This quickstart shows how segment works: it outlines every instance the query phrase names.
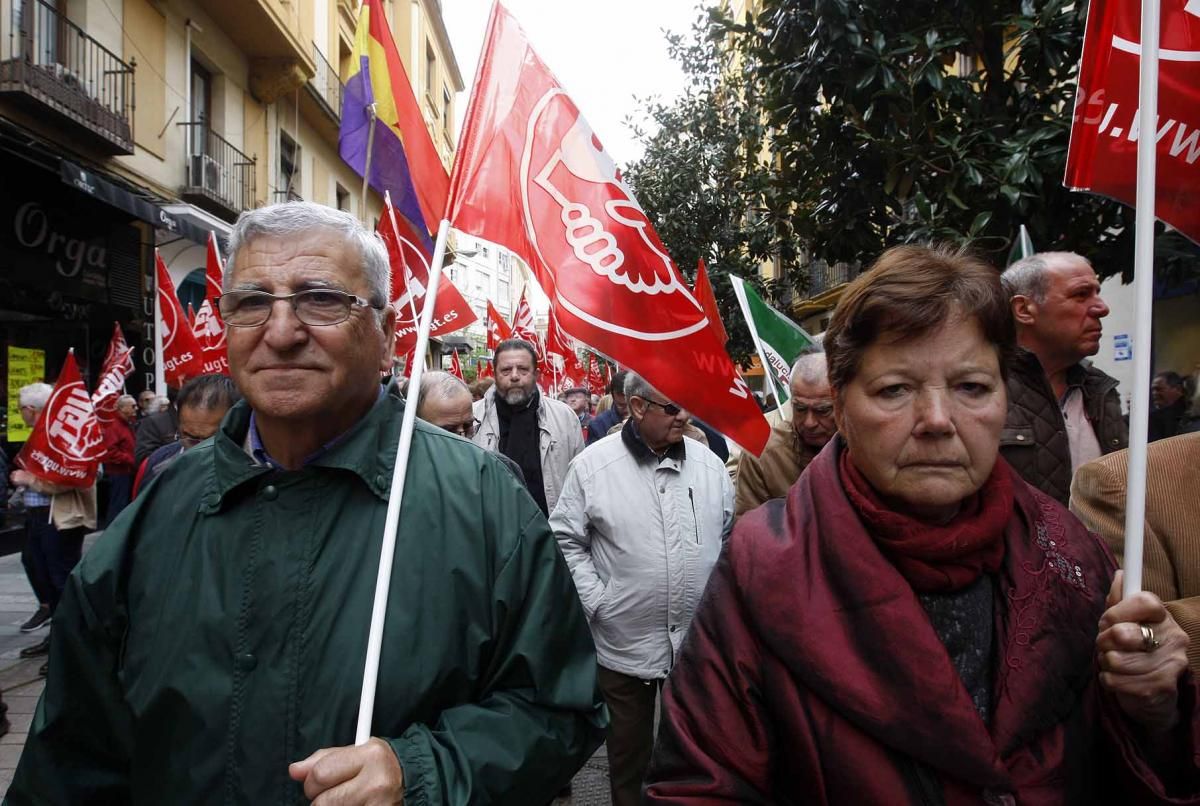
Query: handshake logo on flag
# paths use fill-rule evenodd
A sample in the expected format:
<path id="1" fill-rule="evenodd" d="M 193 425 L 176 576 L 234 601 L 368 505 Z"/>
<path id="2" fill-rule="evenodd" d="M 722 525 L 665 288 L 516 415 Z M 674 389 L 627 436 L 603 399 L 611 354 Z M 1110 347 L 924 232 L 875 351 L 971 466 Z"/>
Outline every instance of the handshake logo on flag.
<path id="1" fill-rule="evenodd" d="M 528 123 L 521 172 L 524 221 L 529 239 L 545 265 L 556 267 L 554 292 L 559 303 L 576 316 L 603 330 L 652 341 L 680 338 L 707 326 L 706 314 L 683 282 L 644 212 L 621 177 L 619 171 L 569 97 L 558 87 L 548 90 L 533 109 Z M 605 320 L 585 300 L 594 298 L 594 276 L 605 277 L 624 298 L 609 305 Z M 656 296 L 680 293 L 688 302 L 686 319 L 663 317 Z M 562 237 L 546 237 L 546 233 L 561 233 Z"/>

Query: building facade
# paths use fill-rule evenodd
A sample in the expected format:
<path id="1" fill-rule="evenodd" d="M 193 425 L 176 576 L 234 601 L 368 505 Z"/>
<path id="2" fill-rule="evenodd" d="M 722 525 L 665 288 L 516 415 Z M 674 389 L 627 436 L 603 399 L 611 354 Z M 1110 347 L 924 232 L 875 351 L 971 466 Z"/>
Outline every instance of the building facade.
<path id="1" fill-rule="evenodd" d="M 90 390 L 116 321 L 134 348 L 137 371 L 128 384 L 132 392 L 153 384 L 153 250 L 160 249 L 184 305 L 203 298 L 206 236 L 213 230 L 223 239 L 242 210 L 296 197 L 347 210 L 374 225 L 382 202 L 373 190 L 363 197 L 361 178 L 339 159 L 337 148 L 344 80 L 349 76 L 358 2 L 345 0 L 0 0 L 0 218 L 0 361 L 7 363 L 11 349 L 40 353 L 45 378 L 53 383 L 68 350 L 73 347 Z M 448 170 L 455 146 L 454 103 L 464 84 L 443 23 L 439 0 L 384 0 L 383 5 L 429 130 Z"/>

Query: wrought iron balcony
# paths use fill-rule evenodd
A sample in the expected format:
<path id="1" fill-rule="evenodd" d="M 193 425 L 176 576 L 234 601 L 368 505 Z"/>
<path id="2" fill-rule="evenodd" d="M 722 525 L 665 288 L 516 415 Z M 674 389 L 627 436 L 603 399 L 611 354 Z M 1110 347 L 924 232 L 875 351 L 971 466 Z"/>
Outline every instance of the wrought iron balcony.
<path id="1" fill-rule="evenodd" d="M 340 80 L 338 70 L 328 62 L 315 43 L 312 48 L 316 69 L 314 76 L 309 81 L 310 88 L 322 106 L 323 110 L 336 122 L 340 122 L 343 90 L 343 85 Z"/>
<path id="2" fill-rule="evenodd" d="M 0 26 L 7 22 L 7 29 L 0 37 L 0 94 L 40 111 L 48 109 L 59 119 L 69 122 L 77 132 L 86 132 L 93 145 L 111 154 L 132 154 L 134 150 L 131 125 L 131 116 L 134 103 L 134 69 L 43 0 L 10 0 L 8 14 L 0 17 Z"/>
<path id="3" fill-rule="evenodd" d="M 810 285 L 808 291 L 808 297 L 815 298 L 826 292 L 839 286 L 848 283 L 858 275 L 860 270 L 857 265 L 845 262 L 838 262 L 831 265 L 822 260 L 817 260 L 809 265 Z"/>
<path id="4" fill-rule="evenodd" d="M 186 180 L 180 191 L 181 197 L 230 220 L 255 205 L 256 177 L 256 159 L 246 155 L 211 129 L 207 122 L 187 122 L 179 124 L 188 130 L 185 140 Z"/>

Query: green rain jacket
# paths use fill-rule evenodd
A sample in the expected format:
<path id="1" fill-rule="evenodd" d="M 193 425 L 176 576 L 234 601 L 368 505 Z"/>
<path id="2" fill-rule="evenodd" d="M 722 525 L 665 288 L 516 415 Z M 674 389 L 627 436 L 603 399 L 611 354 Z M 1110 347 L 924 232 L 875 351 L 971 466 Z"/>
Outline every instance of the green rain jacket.
<path id="1" fill-rule="evenodd" d="M 72 575 L 55 616 L 48 681 L 7 799 L 7 804 L 303 804 L 302 786 L 289 778 L 286 766 L 320 748 L 353 744 L 381 540 L 403 404 L 391 391 L 341 440 L 301 470 L 288 472 L 257 465 L 243 449 L 251 412 L 244 402 L 231 409 L 215 438 L 184 454 L 106 531 Z M 417 422 L 396 548 L 372 733 L 390 742 L 404 770 L 407 804 L 547 804 L 601 742 L 608 718 L 596 682 L 594 646 L 570 576 L 545 519 L 523 487 L 492 455 L 445 431 Z"/>

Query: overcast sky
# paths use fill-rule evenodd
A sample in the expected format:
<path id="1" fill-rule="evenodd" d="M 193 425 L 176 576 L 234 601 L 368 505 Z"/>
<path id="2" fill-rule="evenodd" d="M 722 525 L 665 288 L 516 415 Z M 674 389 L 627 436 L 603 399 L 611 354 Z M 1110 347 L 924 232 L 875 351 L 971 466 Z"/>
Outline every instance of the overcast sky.
<path id="1" fill-rule="evenodd" d="M 678 65 L 669 58 L 663 30 L 687 32 L 701 5 L 708 5 L 710 0 L 506 0 L 504 5 L 519 22 L 533 46 L 575 102 L 616 163 L 624 165 L 640 156 L 641 149 L 624 122 L 627 116 L 641 117 L 635 97 L 659 96 L 668 100 L 680 93 L 684 79 Z M 456 102 L 461 127 L 492 0 L 442 0 L 443 17 L 467 88 Z"/>

